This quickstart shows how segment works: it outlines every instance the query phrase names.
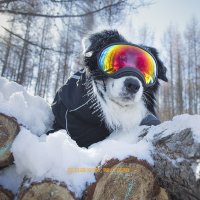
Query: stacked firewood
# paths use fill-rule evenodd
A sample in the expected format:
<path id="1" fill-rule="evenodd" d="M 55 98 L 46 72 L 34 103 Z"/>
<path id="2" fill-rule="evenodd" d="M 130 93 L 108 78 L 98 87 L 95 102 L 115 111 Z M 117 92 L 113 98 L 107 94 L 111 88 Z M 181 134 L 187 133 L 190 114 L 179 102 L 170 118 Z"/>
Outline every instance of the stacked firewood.
<path id="1" fill-rule="evenodd" d="M 87 188 L 84 193 L 82 199 L 87 200 L 115 199 L 119 200 L 124 199 L 135 200 L 140 199 L 147 200 L 151 199 L 160 200 L 166 200 L 170 199 L 177 200 L 200 200 L 200 171 L 195 171 L 193 167 L 199 165 L 200 155 L 200 143 L 194 139 L 193 133 L 191 129 L 186 129 L 176 133 L 172 133 L 166 136 L 161 133 L 155 134 L 153 142 L 154 150 L 152 152 L 152 156 L 154 160 L 154 166 L 150 166 L 146 161 L 141 161 L 134 157 L 130 157 L 121 161 L 112 159 L 103 166 L 100 166 L 100 170 L 96 173 L 96 183 L 94 183 Z M 12 194 L 12 192 L 0 185 L 0 200 L 10 200 L 14 199 L 23 200 L 46 200 L 71 200 L 76 199 L 75 194 L 69 191 L 65 183 L 50 179 L 41 180 L 37 182 L 33 179 L 25 177 L 17 194 Z M 0 113 L 0 169 L 4 169 L 13 163 L 14 159 L 10 150 L 13 142 L 20 130 L 20 126 L 15 118 Z M 149 129 L 146 128 L 140 138 L 144 139 L 148 133 Z M 129 173 L 114 173 L 119 171 L 119 169 L 129 169 Z M 109 170 L 109 172 L 104 170 L 105 169 Z"/>

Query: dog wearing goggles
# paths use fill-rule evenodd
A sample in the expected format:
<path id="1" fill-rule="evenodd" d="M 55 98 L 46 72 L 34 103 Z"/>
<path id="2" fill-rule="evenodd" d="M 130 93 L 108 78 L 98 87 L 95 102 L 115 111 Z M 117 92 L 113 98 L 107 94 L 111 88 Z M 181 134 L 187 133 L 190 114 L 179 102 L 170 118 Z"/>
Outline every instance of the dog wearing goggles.
<path id="1" fill-rule="evenodd" d="M 158 56 L 157 50 L 151 47 L 140 45 L 136 45 L 129 42 L 115 30 L 108 30 L 91 35 L 83 41 L 84 50 L 83 55 L 84 65 L 83 69 L 78 72 L 71 77 L 64 86 L 59 89 L 52 104 L 52 108 L 55 118 L 53 127 L 54 131 L 61 129 L 66 129 L 68 133 L 77 143 L 80 147 L 87 147 L 94 143 L 104 140 L 111 132 L 118 130 L 130 130 L 139 125 L 156 125 L 161 122 L 156 118 L 156 100 L 155 96 L 159 86 L 159 79 L 167 82 L 166 72 L 166 68 Z"/>

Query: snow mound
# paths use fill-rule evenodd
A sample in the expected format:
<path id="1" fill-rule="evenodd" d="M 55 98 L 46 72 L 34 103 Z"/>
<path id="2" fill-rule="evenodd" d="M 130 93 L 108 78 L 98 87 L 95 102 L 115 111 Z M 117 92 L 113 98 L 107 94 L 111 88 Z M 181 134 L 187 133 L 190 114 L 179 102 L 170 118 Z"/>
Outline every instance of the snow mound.
<path id="1" fill-rule="evenodd" d="M 53 114 L 50 107 L 45 101 L 45 100 L 38 96 L 32 96 L 28 94 L 22 86 L 14 82 L 10 82 L 6 79 L 2 77 L 0 77 L 0 112 L 16 118 L 18 122 L 25 126 L 26 128 L 31 130 L 31 132 L 37 135 L 41 135 L 45 133 L 45 131 L 47 131 L 51 125 L 53 120 Z"/>
<path id="2" fill-rule="evenodd" d="M 135 140 L 135 135 L 130 133 L 123 136 L 121 136 L 122 141 L 118 138 L 110 137 L 103 141 L 90 146 L 88 149 L 79 147 L 67 134 L 65 130 L 61 130 L 47 136 L 43 136 L 39 137 L 33 134 L 29 131 L 23 128 L 13 144 L 12 149 L 18 173 L 34 177 L 40 180 L 44 178 L 50 178 L 65 182 L 70 190 L 76 193 L 77 196 L 80 197 L 87 184 L 95 181 L 94 172 L 87 172 L 90 169 L 95 169 L 98 164 L 112 158 L 122 159 L 132 155 L 136 156 L 141 159 L 146 159 L 150 162 L 152 162 L 150 155 L 151 146 L 147 142 L 143 141 L 134 144 L 131 141 Z M 70 169 L 84 169 L 87 171 L 85 172 L 71 172 Z"/>
<path id="3" fill-rule="evenodd" d="M 173 120 L 165 122 L 158 126 L 153 126 L 148 129 L 149 134 L 143 139 L 139 141 L 138 137 L 146 127 L 138 127 L 128 132 L 114 132 L 107 138 L 105 140 L 92 145 L 87 149 L 78 147 L 75 141 L 72 140 L 65 130 L 61 130 L 47 136 L 45 135 L 39 137 L 33 134 L 29 131 L 23 128 L 13 144 L 12 149 L 17 170 L 17 173 L 27 175 L 36 179 L 41 180 L 45 178 L 50 178 L 65 182 L 71 191 L 75 192 L 75 193 L 79 198 L 87 185 L 95 181 L 94 172 L 88 172 L 87 169 L 95 169 L 99 163 L 103 164 L 107 160 L 114 158 L 123 159 L 129 156 L 135 156 L 141 159 L 147 160 L 150 164 L 154 164 L 150 154 L 153 150 L 152 141 L 154 135 L 162 132 L 166 135 L 178 132 L 187 128 L 193 129 L 196 139 L 200 139 L 199 131 L 200 129 L 200 116 L 198 115 L 191 116 L 191 115 L 184 114 L 173 118 Z M 68 169 L 85 169 L 87 172 L 73 172 Z"/>
<path id="4" fill-rule="evenodd" d="M 16 166 L 0 171 L 0 184 L 16 193 L 23 176 L 27 176 L 37 181 L 47 178 L 51 178 L 60 181 L 64 181 L 67 185 L 69 189 L 75 193 L 77 197 L 80 197 L 87 184 L 89 184 L 95 181 L 94 172 L 97 166 L 112 158 L 124 159 L 129 156 L 135 156 L 140 159 L 144 159 L 153 165 L 153 160 L 151 156 L 153 149 L 152 142 L 155 134 L 162 133 L 166 135 L 178 132 L 189 127 L 195 132 L 195 139 L 200 140 L 199 129 L 200 131 L 200 115 L 190 115 L 186 114 L 174 117 L 172 121 L 165 122 L 158 126 L 153 126 L 147 129 L 149 134 L 142 139 L 139 137 L 147 127 L 141 126 L 127 132 L 114 132 L 105 140 L 92 145 L 88 149 L 79 147 L 70 137 L 65 130 L 61 130 L 49 135 L 42 134 L 45 130 L 49 128 L 53 119 L 50 107 L 42 98 L 29 95 L 22 87 L 15 83 L 9 82 L 4 78 L 0 78 L 0 112 L 16 117 L 18 121 L 24 125 L 15 140 L 12 146 L 12 150 Z M 85 169 L 85 172 L 78 171 L 78 169 Z M 12 177 L 16 177 L 14 183 Z"/>

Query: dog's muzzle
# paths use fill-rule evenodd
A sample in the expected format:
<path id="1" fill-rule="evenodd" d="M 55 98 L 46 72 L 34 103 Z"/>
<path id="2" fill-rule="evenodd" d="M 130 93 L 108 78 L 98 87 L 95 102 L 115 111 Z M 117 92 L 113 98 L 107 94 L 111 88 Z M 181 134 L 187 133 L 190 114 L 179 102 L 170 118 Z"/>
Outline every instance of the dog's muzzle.
<path id="1" fill-rule="evenodd" d="M 126 80 L 125 78 L 124 85 L 125 88 L 127 93 L 132 94 L 136 94 L 140 88 L 140 84 L 138 80 L 133 78 L 127 78 Z"/>

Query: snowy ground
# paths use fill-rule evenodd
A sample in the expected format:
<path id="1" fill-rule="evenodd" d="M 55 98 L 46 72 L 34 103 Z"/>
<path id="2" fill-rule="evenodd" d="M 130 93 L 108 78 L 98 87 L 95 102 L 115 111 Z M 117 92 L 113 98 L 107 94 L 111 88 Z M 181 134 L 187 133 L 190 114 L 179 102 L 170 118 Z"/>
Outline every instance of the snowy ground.
<path id="1" fill-rule="evenodd" d="M 91 183 L 95 181 L 94 174 L 93 172 L 73 172 L 68 169 L 93 169 L 100 163 L 103 163 L 107 160 L 113 158 L 123 159 L 131 155 L 146 160 L 152 164 L 151 152 L 153 149 L 151 142 L 155 134 L 162 132 L 166 134 L 177 132 L 186 128 L 192 128 L 197 140 L 200 141 L 200 137 L 199 133 L 200 127 L 200 115 L 195 115 L 191 116 L 187 114 L 175 117 L 172 121 L 165 122 L 156 127 L 151 127 L 147 136 L 142 140 L 138 140 L 138 138 L 145 126 L 134 129 L 127 132 L 114 132 L 104 141 L 91 145 L 88 149 L 78 147 L 75 141 L 74 141 L 67 135 L 65 130 L 61 130 L 47 136 L 45 133 L 51 126 L 53 119 L 50 107 L 42 98 L 29 95 L 22 87 L 15 83 L 9 81 L 3 78 L 0 78 L 0 112 L 13 116 L 22 124 L 21 129 L 12 146 L 12 150 L 16 164 L 12 166 L 0 171 L 0 184 L 16 193 L 24 175 L 31 177 L 36 180 L 41 180 L 46 177 L 65 182 L 67 184 L 71 191 L 75 192 L 77 196 L 80 196 L 86 185 L 86 183 Z"/>

